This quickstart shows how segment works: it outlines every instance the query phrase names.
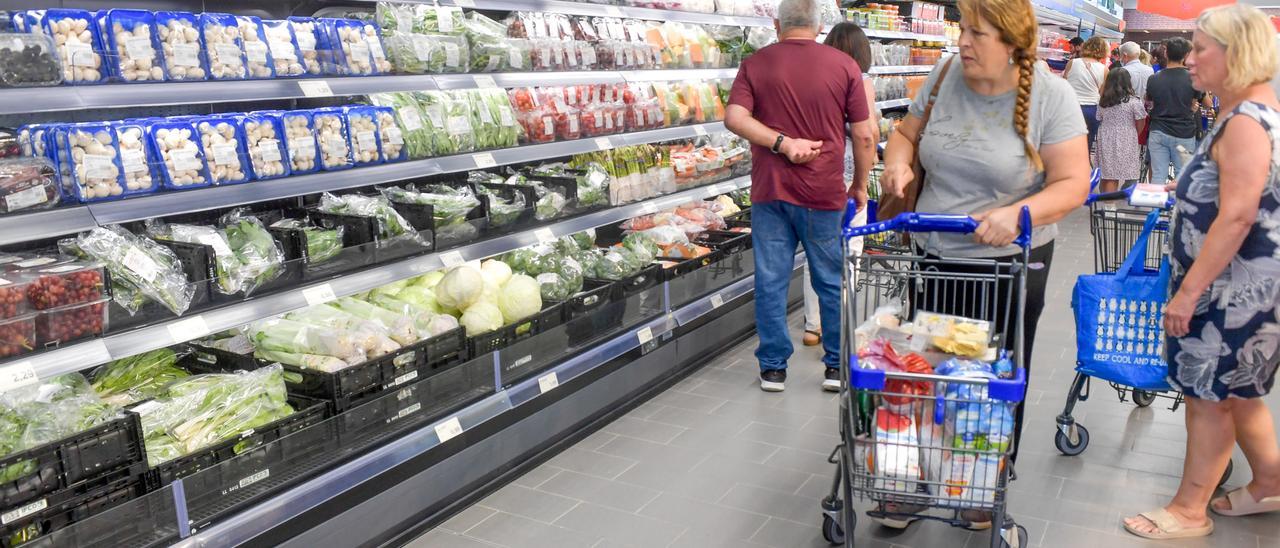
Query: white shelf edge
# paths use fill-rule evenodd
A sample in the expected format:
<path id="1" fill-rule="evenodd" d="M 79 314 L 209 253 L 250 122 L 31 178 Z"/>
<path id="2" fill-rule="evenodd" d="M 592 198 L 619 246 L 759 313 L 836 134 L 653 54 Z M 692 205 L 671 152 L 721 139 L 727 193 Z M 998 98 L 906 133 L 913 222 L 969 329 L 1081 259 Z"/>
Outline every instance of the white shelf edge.
<path id="1" fill-rule="evenodd" d="M 901 65 L 897 66 L 872 66 L 868 74 L 877 75 L 914 74 L 922 74 L 930 72 L 935 65 Z"/>
<path id="2" fill-rule="evenodd" d="M 877 102 L 876 107 L 881 110 L 906 107 L 910 105 L 913 100 L 909 98 L 899 99 Z"/>
<path id="3" fill-rule="evenodd" d="M 351 274 L 323 283 L 317 283 L 223 307 L 181 317 L 159 324 L 83 342 L 4 363 L 29 363 L 41 378 L 83 370 L 105 362 L 184 342 L 204 335 L 203 333 L 184 338 L 174 335 L 169 327 L 198 318 L 213 333 L 308 306 L 303 292 L 311 288 L 326 285 L 339 297 L 367 291 L 382 285 L 417 275 L 443 266 L 441 256 L 445 253 L 458 253 L 466 260 L 482 259 L 536 243 L 537 239 L 530 230 L 439 252 L 409 258 Z M 654 208 L 658 210 L 674 207 L 682 203 L 709 195 L 708 187 L 698 187 L 635 203 L 623 205 L 539 227 L 550 229 L 555 236 L 566 235 L 643 214 Z M 718 190 L 717 194 L 749 186 L 749 177 L 741 177 L 709 187 Z"/>
<path id="4" fill-rule="evenodd" d="M 945 35 L 931 35 L 927 34 L 910 32 L 864 29 L 864 33 L 869 37 L 882 39 L 905 40 L 913 40 L 943 42 L 951 42 Z"/>

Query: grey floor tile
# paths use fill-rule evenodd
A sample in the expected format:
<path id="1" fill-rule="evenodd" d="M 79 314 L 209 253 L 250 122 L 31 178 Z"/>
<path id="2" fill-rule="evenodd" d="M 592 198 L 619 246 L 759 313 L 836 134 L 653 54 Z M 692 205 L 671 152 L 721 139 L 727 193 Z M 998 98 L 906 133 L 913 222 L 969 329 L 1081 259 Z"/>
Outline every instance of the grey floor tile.
<path id="1" fill-rule="evenodd" d="M 602 429 L 594 432 L 576 444 L 574 447 L 592 452 L 615 438 L 619 435 L 606 430 Z"/>
<path id="2" fill-rule="evenodd" d="M 783 492 L 746 484 L 737 484 L 719 502 L 723 505 L 751 512 L 789 520 L 800 523 L 812 523 L 815 516 L 819 515 L 819 505 L 817 501 L 791 494 L 794 490 Z"/>
<path id="3" fill-rule="evenodd" d="M 724 397 L 711 397 L 683 392 L 667 391 L 655 397 L 653 401 L 664 406 L 707 413 L 713 411 L 729 401 Z"/>
<path id="4" fill-rule="evenodd" d="M 591 504 L 585 502 L 558 520 L 557 524 L 568 528 L 633 546 L 643 547 L 666 546 L 673 542 L 685 531 L 686 527 L 648 517 Z"/>
<path id="5" fill-rule="evenodd" d="M 604 427 L 604 431 L 618 435 L 630 437 L 662 444 L 666 444 L 687 429 L 683 427 L 629 417 L 621 417 Z"/>
<path id="6" fill-rule="evenodd" d="M 672 472 L 689 470 L 707 457 L 705 453 L 687 448 L 661 444 L 629 437 L 621 436 L 599 448 L 596 452 L 608 455 L 612 455 L 640 461 L 660 462 L 667 465 Z"/>
<path id="7" fill-rule="evenodd" d="M 682 433 L 669 443 L 674 446 L 685 447 L 701 450 L 716 456 L 726 456 L 757 463 L 764 463 L 783 447 L 776 445 L 733 437 L 733 433 L 722 430 L 716 433 L 709 433 L 699 429 L 689 429 Z"/>
<path id="8" fill-rule="evenodd" d="M 508 548 L 508 545 L 498 544 L 487 542 L 442 529 L 434 529 L 406 544 L 406 548 Z"/>
<path id="9" fill-rule="evenodd" d="M 498 543 L 515 548 L 564 548 L 577 547 L 590 548 L 604 536 L 585 533 L 581 530 L 543 523 L 515 515 L 499 512 L 470 530 L 468 536 L 489 542 Z"/>
<path id="10" fill-rule="evenodd" d="M 568 449 L 549 460 L 547 464 L 558 468 L 606 478 L 615 478 L 636 464 L 636 460 L 613 455 L 589 451 L 574 447 Z M 617 437 L 602 446 L 607 447 L 618 441 Z"/>
<path id="11" fill-rule="evenodd" d="M 830 451 L 823 453 L 789 447 L 782 447 L 764 463 L 772 466 L 816 474 L 832 475 L 835 471 L 836 466 L 828 462 Z"/>
<path id="12" fill-rule="evenodd" d="M 738 478 L 728 478 L 721 474 L 709 474 L 694 470 L 670 470 L 664 462 L 642 462 L 619 477 L 617 481 L 641 486 L 706 502 L 717 502 L 736 482 Z M 702 458 L 708 460 L 714 458 L 709 455 Z"/>
<path id="13" fill-rule="evenodd" d="M 542 522 L 551 523 L 578 504 L 581 499 L 560 496 L 553 491 L 539 490 L 516 485 L 512 485 L 499 490 L 481 501 L 482 506 Z M 562 471 L 550 480 L 551 481 L 565 474 L 574 474 L 567 471 Z"/>
<path id="14" fill-rule="evenodd" d="M 753 542 L 729 537 L 721 534 L 713 533 L 704 533 L 688 529 L 667 548 L 768 548 L 768 545 Z"/>
<path id="15" fill-rule="evenodd" d="M 538 491 L 548 493 L 632 512 L 638 510 L 657 497 L 660 492 L 647 488 L 568 471 L 563 471 L 539 486 Z"/>
<path id="16" fill-rule="evenodd" d="M 513 484 L 528 487 L 536 487 L 559 472 L 562 469 L 544 463 L 528 471 L 513 481 Z"/>
<path id="17" fill-rule="evenodd" d="M 758 423 L 751 423 L 736 435 L 741 438 L 756 441 L 806 450 L 816 453 L 830 453 L 840 441 L 836 435 L 829 435 L 815 434 Z"/>
<path id="18" fill-rule="evenodd" d="M 749 540 L 767 519 L 766 515 L 748 512 L 668 493 L 664 493 L 640 510 L 638 514 L 688 527 L 690 533 L 701 534 L 709 537 L 715 536 L 742 541 Z"/>
<path id="19" fill-rule="evenodd" d="M 439 527 L 451 531 L 460 533 L 464 533 L 471 528 L 496 513 L 496 510 L 484 506 L 479 504 L 474 504 L 453 516 Z"/>
<path id="20" fill-rule="evenodd" d="M 810 478 L 811 474 L 799 471 L 792 470 L 730 458 L 718 458 L 713 456 L 696 467 L 692 472 L 724 485 L 732 486 L 739 483 L 784 493 L 796 493 Z"/>

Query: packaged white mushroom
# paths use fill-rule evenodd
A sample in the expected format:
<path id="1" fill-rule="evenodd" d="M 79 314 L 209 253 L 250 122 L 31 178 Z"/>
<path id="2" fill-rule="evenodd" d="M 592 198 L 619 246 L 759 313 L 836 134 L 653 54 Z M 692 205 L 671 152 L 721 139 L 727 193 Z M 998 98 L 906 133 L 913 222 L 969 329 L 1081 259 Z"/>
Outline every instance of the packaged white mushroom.
<path id="1" fill-rule="evenodd" d="M 168 79 L 172 81 L 198 81 L 205 80 L 207 76 L 207 62 L 202 41 L 199 18 L 195 14 L 183 12 L 165 12 L 155 12 L 156 30 L 163 58 L 162 69 L 166 71 Z"/>
<path id="2" fill-rule="evenodd" d="M 299 49 L 291 23 L 284 20 L 262 20 L 261 24 L 270 52 L 275 72 L 278 77 L 297 77 L 306 74 L 306 70 L 303 64 L 302 54 Z"/>
<path id="3" fill-rule="evenodd" d="M 149 142 L 164 164 L 161 170 L 163 187 L 176 190 L 205 187 L 211 184 L 208 178 L 204 152 L 200 146 L 195 128 L 190 122 L 180 121 L 155 121 L 146 128 Z"/>
<path id="4" fill-rule="evenodd" d="M 290 165 L 290 173 L 295 174 L 311 173 L 319 170 L 319 149 L 311 111 L 302 110 L 285 112 L 282 116 L 285 135 L 285 142 Z"/>
<path id="5" fill-rule="evenodd" d="M 388 163 L 408 160 L 408 152 L 406 147 L 403 131 L 397 122 L 395 109 L 388 106 L 374 106 L 379 132 L 379 138 L 383 160 Z"/>
<path id="6" fill-rule="evenodd" d="M 166 80 L 162 61 L 157 52 L 157 34 L 155 28 L 155 17 L 151 12 L 143 10 L 112 9 L 100 13 L 99 19 L 108 49 L 108 57 L 115 76 L 118 80 L 128 83 L 139 82 L 158 82 Z"/>
<path id="7" fill-rule="evenodd" d="M 90 202 L 121 196 L 124 192 L 120 166 L 120 156 L 116 131 L 111 125 L 102 123 L 67 124 L 55 131 L 64 188 L 71 191 L 81 203 Z"/>
<path id="8" fill-rule="evenodd" d="M 345 108 L 349 138 L 352 150 L 352 157 L 356 166 L 376 164 L 382 162 L 381 147 L 377 117 L 377 107 L 358 106 Z"/>
<path id="9" fill-rule="evenodd" d="M 355 20 L 337 19 L 319 19 L 323 26 L 333 53 L 336 73 L 342 75 L 369 75 L 376 74 L 372 50 L 369 43 L 365 38 L 364 29 L 364 23 Z"/>
<path id="10" fill-rule="evenodd" d="M 251 16 L 235 16 L 239 28 L 247 67 L 248 77 L 254 79 L 267 79 L 276 77 L 274 61 L 271 52 L 271 48 L 265 34 L 261 20 L 257 17 Z"/>
<path id="11" fill-rule="evenodd" d="M 137 122 L 120 122 L 114 124 L 118 140 L 118 145 L 125 196 L 154 191 L 159 183 L 155 167 L 160 162 L 153 156 L 155 152 L 147 144 L 144 125 Z"/>
<path id="12" fill-rule="evenodd" d="M 89 84 L 105 82 L 106 78 L 102 55 L 102 43 L 91 13 L 85 10 L 63 9 L 52 9 L 46 11 L 43 21 L 44 32 L 53 38 L 63 65 L 63 79 L 67 84 Z"/>
<path id="13" fill-rule="evenodd" d="M 376 74 L 388 74 L 392 72 L 393 66 L 387 56 L 381 40 L 381 31 L 377 24 L 373 23 L 365 23 L 362 29 L 364 39 L 369 46 Z"/>
<path id="14" fill-rule="evenodd" d="M 313 123 L 319 148 L 320 162 L 321 168 L 326 171 L 331 171 L 345 169 L 353 167 L 352 154 L 345 114 L 342 108 L 329 108 L 313 110 Z"/>
<path id="15" fill-rule="evenodd" d="M 238 115 L 214 115 L 197 120 L 196 125 L 202 148 L 205 152 L 210 179 L 213 184 L 230 184 L 246 182 L 252 179 L 245 152 L 245 140 L 242 121 Z"/>
<path id="16" fill-rule="evenodd" d="M 293 33 L 303 67 L 307 75 L 314 76 L 331 72 L 331 68 L 327 69 L 331 64 L 331 53 L 326 35 L 320 23 L 313 18 L 301 17 L 290 17 L 287 21 Z"/>
<path id="17" fill-rule="evenodd" d="M 268 112 L 247 113 L 243 118 L 244 132 L 248 154 L 254 174 L 258 180 L 279 178 L 290 174 L 289 166 L 286 160 L 285 131 L 282 116 L 278 113 Z"/>
<path id="18" fill-rule="evenodd" d="M 233 80 L 246 79 L 248 75 L 240 28 L 236 16 L 214 13 L 201 13 L 200 20 L 209 66 L 209 78 L 215 80 Z"/>

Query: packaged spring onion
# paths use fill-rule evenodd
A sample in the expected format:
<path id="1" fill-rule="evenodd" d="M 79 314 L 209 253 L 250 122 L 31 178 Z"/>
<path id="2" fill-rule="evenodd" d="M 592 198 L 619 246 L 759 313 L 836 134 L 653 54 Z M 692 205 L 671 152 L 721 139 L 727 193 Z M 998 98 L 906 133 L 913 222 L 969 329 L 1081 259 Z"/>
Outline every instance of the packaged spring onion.
<path id="1" fill-rule="evenodd" d="M 172 349 L 162 348 L 110 362 L 94 370 L 90 377 L 93 390 L 107 403 L 114 406 L 125 406 L 156 397 L 172 382 L 189 377 L 190 373 L 176 365 L 180 356 Z"/>
<path id="2" fill-rule="evenodd" d="M 281 116 L 285 132 L 284 141 L 291 174 L 305 174 L 319 171 L 321 167 L 320 149 L 317 142 L 317 132 L 313 122 L 312 112 L 308 110 L 282 112 Z"/>
<path id="3" fill-rule="evenodd" d="M 471 123 L 471 116 L 467 101 L 464 96 L 444 91 L 413 92 L 413 97 L 417 100 L 433 130 L 433 141 L 438 155 L 448 155 L 474 151 L 476 145 L 474 132 Z"/>
<path id="4" fill-rule="evenodd" d="M 285 160 L 287 152 L 286 143 L 286 134 L 283 116 L 278 112 L 255 112 L 244 115 L 242 119 L 245 139 L 245 145 L 255 179 L 262 180 L 273 179 L 290 175 L 290 162 Z"/>
<path id="5" fill-rule="evenodd" d="M 229 14 L 211 13 L 201 13 L 199 17 L 201 32 L 204 40 L 205 50 L 208 61 L 210 80 L 242 80 L 249 77 L 243 39 L 237 18 Z"/>
<path id="6" fill-rule="evenodd" d="M 467 71 L 469 63 L 469 50 L 466 40 L 459 36 L 431 34 L 418 34 L 394 31 L 384 37 L 384 42 L 388 51 L 388 55 L 398 72 L 412 74 L 429 74 L 462 73 Z"/>
<path id="7" fill-rule="evenodd" d="M 96 84 L 106 82 L 108 77 L 108 71 L 103 58 L 103 44 L 99 31 L 92 14 L 86 10 L 66 9 L 52 9 L 46 11 L 42 20 L 42 27 L 45 34 L 53 38 L 57 46 L 63 69 L 63 79 L 65 83 L 74 85 L 83 84 Z"/>
<path id="8" fill-rule="evenodd" d="M 254 178 L 245 146 L 246 141 L 242 117 L 228 114 L 197 118 L 195 123 L 207 164 L 211 182 L 216 185 L 248 182 Z"/>
<path id="9" fill-rule="evenodd" d="M 146 133 L 148 141 L 163 163 L 161 170 L 163 187 L 176 190 L 206 187 L 212 185 L 205 160 L 205 154 L 194 125 L 187 121 L 154 121 L 147 124 Z"/>
<path id="10" fill-rule="evenodd" d="M 330 229 L 316 227 L 297 219 L 286 218 L 271 224 L 271 228 L 280 228 L 298 230 L 303 233 L 305 244 L 304 254 L 308 264 L 318 264 L 332 259 L 342 252 L 344 245 L 344 227 L 340 226 Z"/>
<path id="11" fill-rule="evenodd" d="M 284 319 L 314 326 L 333 329 L 353 338 L 354 343 L 368 359 L 374 359 L 398 350 L 403 346 L 392 338 L 392 332 L 380 323 L 325 304 L 308 307 L 285 315 Z M 291 358 L 286 358 L 295 362 L 289 364 L 301 367 L 309 367 L 305 362 Z M 353 365 L 361 362 L 353 361 L 348 364 Z M 305 350 L 319 351 L 309 348 Z"/>
<path id="12" fill-rule="evenodd" d="M 344 329 L 329 327 L 322 322 L 308 323 L 291 319 L 277 318 L 252 324 L 247 331 L 255 349 L 255 355 L 261 359 L 275 360 L 292 365 L 329 372 L 365 362 L 367 358 L 363 336 L 355 332 Z M 290 317 L 296 317 L 299 313 L 291 313 Z M 268 353 L 282 353 L 275 357 Z"/>
<path id="13" fill-rule="evenodd" d="M 155 13 L 157 35 L 162 54 L 162 67 L 166 72 L 167 79 L 171 81 L 204 81 L 208 75 L 208 65 L 199 18 L 195 14 L 184 12 L 162 11 Z"/>
<path id="14" fill-rule="evenodd" d="M 131 233 L 114 224 L 81 233 L 74 241 L 76 248 L 85 255 L 104 264 L 110 273 L 115 284 L 136 290 L 144 296 L 162 304 L 177 316 L 186 311 L 193 297 L 194 287 L 187 280 L 178 257 L 170 250 L 159 244 Z M 117 303 L 131 313 L 136 312 L 141 303 L 133 300 L 123 300 L 112 291 Z"/>
<path id="15" fill-rule="evenodd" d="M 418 186 L 411 184 L 403 188 L 391 187 L 381 189 L 382 194 L 394 203 L 429 205 L 433 206 L 433 215 L 436 229 L 440 230 L 465 223 L 469 214 L 476 208 L 480 206 L 480 202 L 468 186 L 453 186 L 442 184 Z"/>
<path id="16" fill-rule="evenodd" d="M 432 139 L 432 133 L 427 127 L 425 117 L 417 103 L 409 92 L 399 92 L 395 93 L 373 94 L 369 96 L 370 102 L 376 106 L 391 108 L 404 145 L 404 155 L 406 159 L 420 159 L 429 157 L 434 155 Z M 386 126 L 380 123 L 380 128 L 386 134 Z"/>
<path id="17" fill-rule="evenodd" d="M 317 144 L 319 148 L 320 166 L 324 171 L 333 171 L 347 169 L 354 166 L 352 150 L 347 123 L 347 117 L 340 107 L 327 108 L 312 110 L 312 120 L 315 131 Z"/>
<path id="18" fill-rule="evenodd" d="M 160 49 L 155 17 L 151 12 L 143 10 L 113 9 L 99 12 L 99 20 L 107 53 L 108 65 L 114 78 L 125 83 L 160 82 L 165 80 L 164 58 L 157 53 Z"/>
<path id="19" fill-rule="evenodd" d="M 481 89 L 462 92 L 466 94 L 472 114 L 472 126 L 475 132 L 477 149 L 505 148 L 518 146 L 521 140 L 522 127 L 516 121 L 505 92 L 500 89 Z"/>

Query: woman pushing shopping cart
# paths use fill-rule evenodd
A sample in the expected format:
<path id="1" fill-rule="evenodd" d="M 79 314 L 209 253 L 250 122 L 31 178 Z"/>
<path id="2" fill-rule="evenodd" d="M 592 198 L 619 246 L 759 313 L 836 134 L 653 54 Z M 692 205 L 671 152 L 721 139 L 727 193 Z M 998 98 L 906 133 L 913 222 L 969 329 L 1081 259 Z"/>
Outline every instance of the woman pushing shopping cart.
<path id="1" fill-rule="evenodd" d="M 830 543 L 854 547 L 851 532 L 857 519 L 852 500 L 870 501 L 872 508 L 867 514 L 884 525 L 904 527 L 916 519 L 936 520 L 971 529 L 991 528 L 991 547 L 1026 545 L 1026 532 L 1007 515 L 1007 490 L 1018 440 L 1019 413 L 1026 391 L 1026 371 L 1023 361 L 1026 279 L 1030 258 L 1030 212 L 1023 207 L 1017 243 L 1022 250 L 1021 258 L 1008 262 L 986 259 L 946 259 L 910 253 L 852 255 L 847 242 L 850 238 L 890 232 L 925 233 L 972 233 L 980 224 L 968 216 L 907 213 L 888 220 L 846 230 L 841 352 L 840 431 L 842 440 L 831 457 L 837 467 L 831 495 L 823 500 L 823 535 Z"/>

